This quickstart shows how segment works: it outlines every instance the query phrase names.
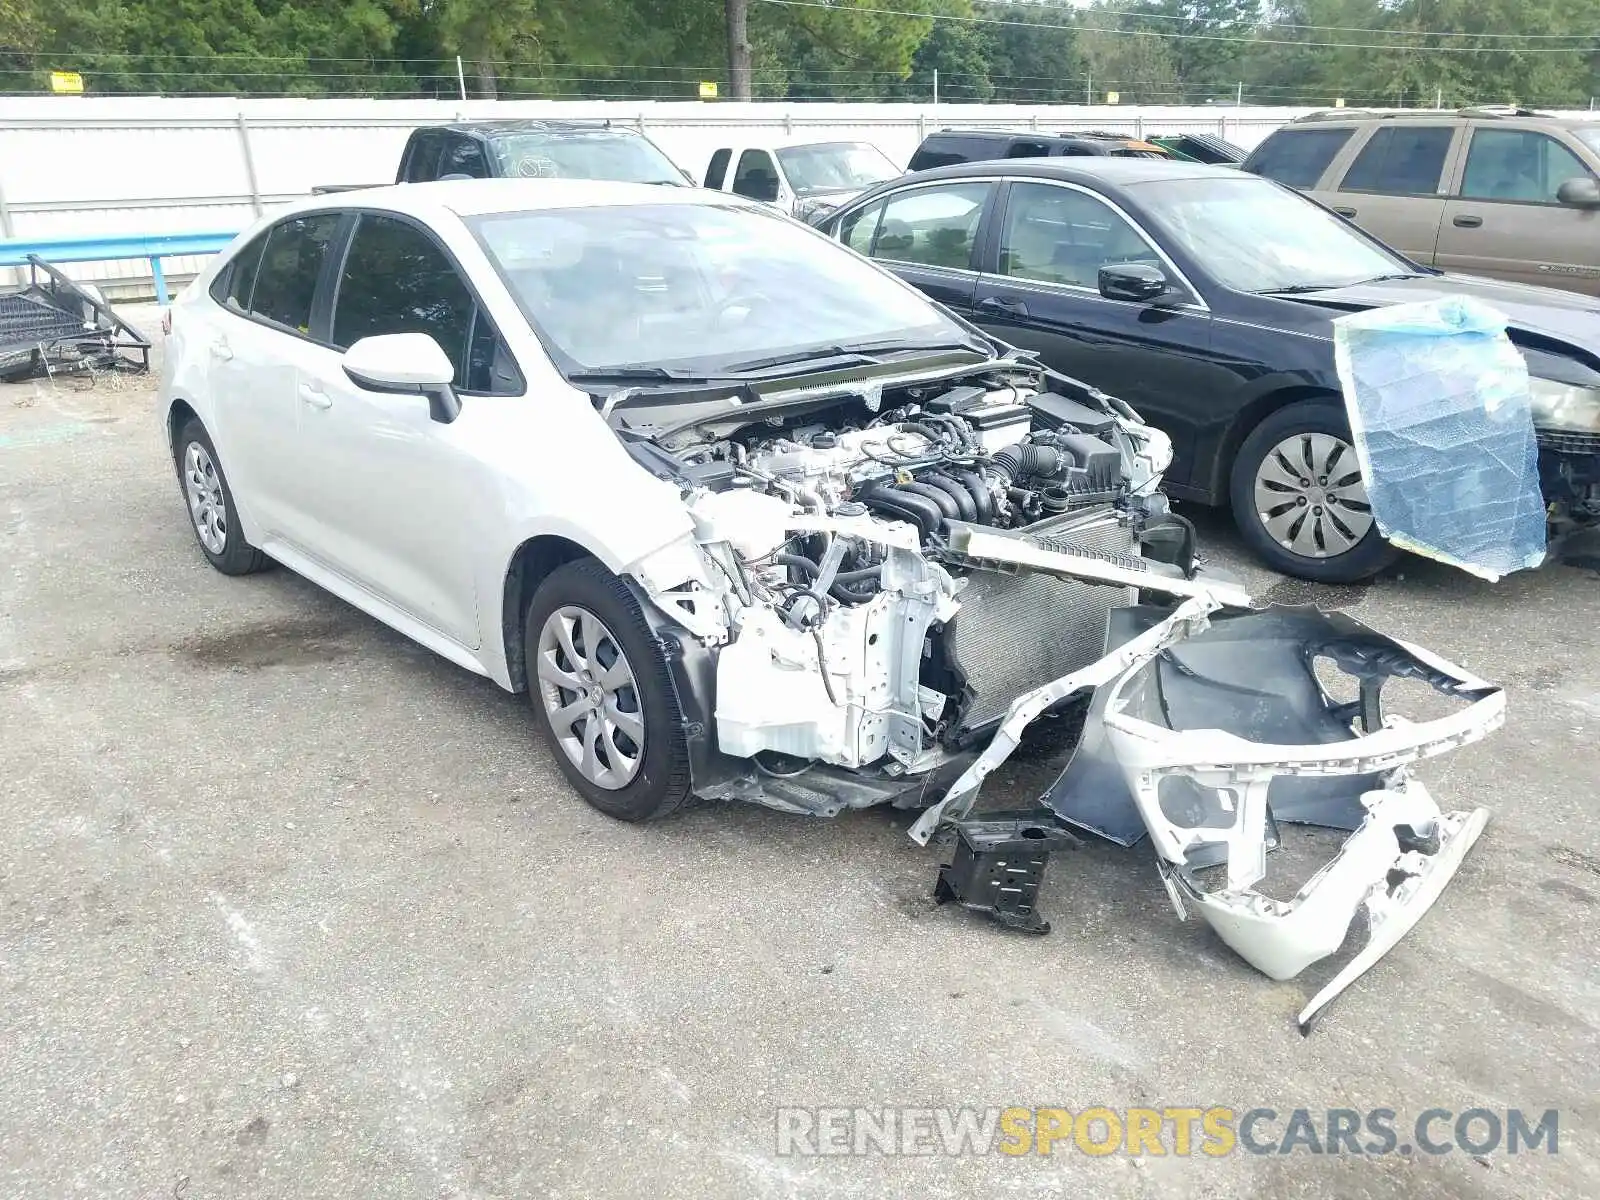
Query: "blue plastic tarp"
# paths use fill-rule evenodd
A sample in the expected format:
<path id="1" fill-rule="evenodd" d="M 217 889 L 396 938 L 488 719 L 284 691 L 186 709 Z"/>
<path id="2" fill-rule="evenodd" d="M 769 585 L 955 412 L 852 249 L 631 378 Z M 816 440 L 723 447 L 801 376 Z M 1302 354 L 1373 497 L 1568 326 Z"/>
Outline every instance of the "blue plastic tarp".
<path id="1" fill-rule="evenodd" d="M 1546 550 L 1546 513 L 1539 482 L 1526 364 L 1505 333 L 1506 318 L 1492 307 L 1466 296 L 1353 312 L 1334 321 L 1336 363 L 1359 462 L 1377 527 L 1391 543 L 1492 581 L 1510 572 L 1539 565 Z"/>

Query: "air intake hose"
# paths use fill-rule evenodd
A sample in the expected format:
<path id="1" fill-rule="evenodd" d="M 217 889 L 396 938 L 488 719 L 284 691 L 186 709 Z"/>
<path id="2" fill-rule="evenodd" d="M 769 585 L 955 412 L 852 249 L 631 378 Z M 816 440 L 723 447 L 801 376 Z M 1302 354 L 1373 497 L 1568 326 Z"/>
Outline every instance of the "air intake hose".
<path id="1" fill-rule="evenodd" d="M 992 465 L 1013 481 L 1026 477 L 1054 477 L 1059 473 L 1064 464 L 1061 456 L 1054 448 L 1027 443 L 1017 443 L 993 455 Z"/>

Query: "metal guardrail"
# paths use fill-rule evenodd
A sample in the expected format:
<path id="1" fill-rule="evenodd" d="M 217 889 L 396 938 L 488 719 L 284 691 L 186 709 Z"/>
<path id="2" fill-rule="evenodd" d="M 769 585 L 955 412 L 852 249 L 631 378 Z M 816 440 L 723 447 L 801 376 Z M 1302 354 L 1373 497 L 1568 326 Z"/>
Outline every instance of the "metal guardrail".
<path id="1" fill-rule="evenodd" d="M 225 248 L 237 237 L 234 231 L 147 235 L 119 235 L 95 237 L 0 240 L 0 267 L 27 266 L 34 257 L 49 263 L 74 263 L 146 258 L 150 263 L 158 302 L 164 305 L 171 301 L 160 261 L 166 257 L 215 254 Z"/>

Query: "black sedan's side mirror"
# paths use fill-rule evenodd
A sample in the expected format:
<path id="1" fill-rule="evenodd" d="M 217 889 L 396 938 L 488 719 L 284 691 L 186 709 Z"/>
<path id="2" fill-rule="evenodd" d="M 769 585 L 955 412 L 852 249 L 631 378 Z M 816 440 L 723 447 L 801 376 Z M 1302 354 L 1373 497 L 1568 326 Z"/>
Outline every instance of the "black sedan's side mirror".
<path id="1" fill-rule="evenodd" d="M 1119 263 L 1100 266 L 1097 279 L 1099 293 L 1107 299 L 1142 303 L 1152 301 L 1170 292 L 1169 280 L 1159 268 L 1144 263 Z"/>
<path id="2" fill-rule="evenodd" d="M 1565 180 L 1557 189 L 1557 199 L 1561 204 L 1573 207 L 1587 209 L 1600 208 L 1600 183 L 1590 176 L 1581 176 Z"/>

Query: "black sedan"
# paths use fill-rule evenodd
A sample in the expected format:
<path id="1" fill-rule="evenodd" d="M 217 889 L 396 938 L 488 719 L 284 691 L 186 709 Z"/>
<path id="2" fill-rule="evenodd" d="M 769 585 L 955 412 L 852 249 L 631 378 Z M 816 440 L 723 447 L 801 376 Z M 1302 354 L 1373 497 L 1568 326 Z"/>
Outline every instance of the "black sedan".
<path id="1" fill-rule="evenodd" d="M 1332 320 L 1344 312 L 1470 292 L 1510 317 L 1508 333 L 1530 363 L 1544 487 L 1558 528 L 1600 517 L 1600 301 L 1570 293 L 1443 274 L 1410 262 L 1323 207 L 1269 180 L 1225 168 L 1180 162 L 1099 158 L 979 162 L 906 176 L 865 193 L 820 226 L 1004 341 L 1038 352 L 1046 364 L 1123 398 L 1174 439 L 1174 460 L 1165 485 L 1175 497 L 1231 507 L 1245 539 L 1279 570 L 1333 583 L 1367 577 L 1393 558 L 1374 523 L 1350 438 L 1334 362 Z"/>

